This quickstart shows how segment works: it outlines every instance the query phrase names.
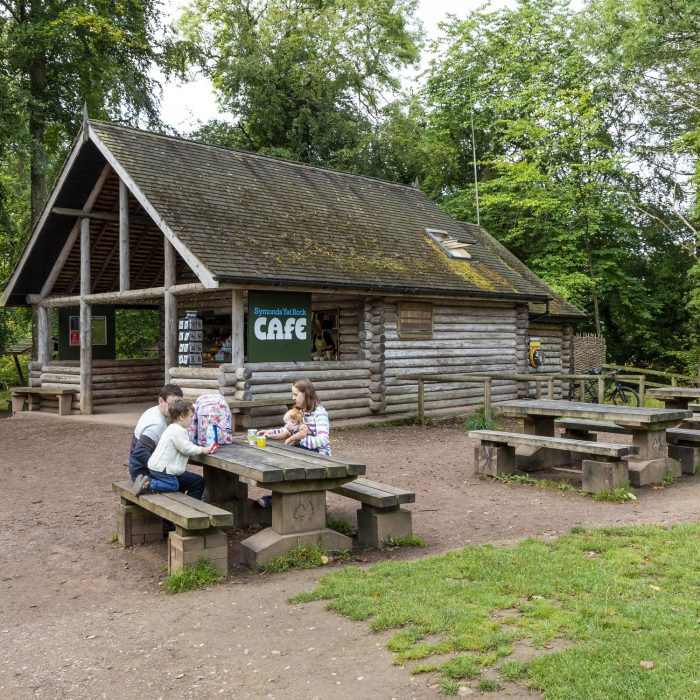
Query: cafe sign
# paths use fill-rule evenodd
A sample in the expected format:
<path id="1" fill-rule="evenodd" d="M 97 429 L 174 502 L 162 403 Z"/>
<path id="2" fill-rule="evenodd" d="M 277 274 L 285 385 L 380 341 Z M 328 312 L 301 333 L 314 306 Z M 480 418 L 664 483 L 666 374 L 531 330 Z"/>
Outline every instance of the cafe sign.
<path id="1" fill-rule="evenodd" d="M 250 291 L 248 298 L 248 322 L 247 333 L 249 362 L 263 362 L 306 361 L 310 360 L 312 335 L 311 320 L 311 295 L 300 293 L 293 294 L 283 293 L 257 292 Z"/>

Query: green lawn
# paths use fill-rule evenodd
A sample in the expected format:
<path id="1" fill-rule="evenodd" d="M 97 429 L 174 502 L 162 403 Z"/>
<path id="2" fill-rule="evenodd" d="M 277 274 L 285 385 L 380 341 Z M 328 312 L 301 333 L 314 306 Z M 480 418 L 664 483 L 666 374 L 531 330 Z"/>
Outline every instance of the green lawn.
<path id="1" fill-rule="evenodd" d="M 700 697 L 700 523 L 669 528 L 646 526 L 582 530 L 549 543 L 531 539 L 512 547 L 474 546 L 443 556 L 408 562 L 385 562 L 368 569 L 349 567 L 323 577 L 319 589 L 294 597 L 293 602 L 327 599 L 329 608 L 356 620 L 368 620 L 372 630 L 397 630 L 388 646 L 395 654 L 395 663 L 406 664 L 411 673 L 438 671 L 442 674 L 441 693 L 454 695 L 462 684 L 487 691 L 498 686 L 480 675 L 484 666 L 499 668 L 502 678 L 540 689 L 546 697 L 564 700 L 659 699 L 679 700 Z M 574 642 L 569 648 L 521 663 L 507 659 L 516 640 L 527 639 L 545 651 L 545 645 L 558 638 Z M 493 616 L 495 611 L 512 611 L 504 616 Z"/>

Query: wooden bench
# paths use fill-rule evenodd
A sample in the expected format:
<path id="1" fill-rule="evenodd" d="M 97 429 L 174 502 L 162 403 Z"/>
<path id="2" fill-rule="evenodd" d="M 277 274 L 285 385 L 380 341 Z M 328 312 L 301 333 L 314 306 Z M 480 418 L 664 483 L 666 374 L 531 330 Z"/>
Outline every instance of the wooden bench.
<path id="1" fill-rule="evenodd" d="M 681 465 L 681 471 L 685 474 L 694 474 L 700 472 L 700 430 L 683 426 L 688 425 L 696 425 L 700 424 L 700 418 L 693 417 L 685 420 L 682 427 L 678 428 L 671 428 L 666 430 L 666 438 L 668 445 L 668 453 L 670 457 L 679 461 Z"/>
<path id="2" fill-rule="evenodd" d="M 233 526 L 233 514 L 225 510 L 178 492 L 136 496 L 132 482 L 128 480 L 112 483 L 112 489 L 121 499 L 118 509 L 118 540 L 125 548 L 138 544 L 160 541 L 163 537 L 163 518 L 175 524 L 175 531 L 169 533 L 168 558 L 168 573 L 195 565 L 199 559 L 203 559 L 218 567 L 226 574 L 228 567 L 228 552 L 227 535 L 218 528 Z"/>
<path id="3" fill-rule="evenodd" d="M 619 487 L 629 482 L 629 472 L 627 463 L 622 458 L 639 452 L 639 448 L 633 445 L 624 445 L 554 437 L 485 430 L 477 430 L 468 432 L 469 438 L 477 438 L 482 442 L 475 450 L 475 473 L 491 475 L 515 473 L 518 462 L 516 458 L 515 446 L 522 446 L 536 450 L 523 456 L 523 464 L 527 461 L 531 469 L 533 464 L 545 468 L 549 467 L 563 471 L 581 474 L 583 491 L 594 493 Z M 552 453 L 569 452 L 568 463 L 581 457 L 581 470 L 556 466 Z M 598 459 L 589 459 L 593 455 Z"/>
<path id="4" fill-rule="evenodd" d="M 387 541 L 404 537 L 412 534 L 412 516 L 410 511 L 399 507 L 403 504 L 415 502 L 415 493 L 396 487 L 365 479 L 360 478 L 331 490 L 335 493 L 361 502 L 362 506 L 357 512 L 358 536 L 358 544 L 376 548 L 384 547 Z"/>
<path id="5" fill-rule="evenodd" d="M 11 387 L 10 390 L 12 397 L 12 415 L 22 411 L 25 399 L 29 400 L 29 410 L 39 410 L 40 407 L 41 397 L 56 397 L 58 400 L 58 412 L 60 416 L 70 415 L 72 400 L 76 391 L 72 389 L 59 389 L 43 387 Z"/>

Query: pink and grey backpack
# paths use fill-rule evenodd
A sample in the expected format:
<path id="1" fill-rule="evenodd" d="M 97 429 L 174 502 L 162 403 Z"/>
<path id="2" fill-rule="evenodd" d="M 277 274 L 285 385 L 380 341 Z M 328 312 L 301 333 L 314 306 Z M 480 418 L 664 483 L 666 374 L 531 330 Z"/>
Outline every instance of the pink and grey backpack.
<path id="1" fill-rule="evenodd" d="M 189 431 L 192 442 L 201 446 L 206 447 L 216 443 L 220 445 L 231 444 L 233 440 L 232 431 L 232 415 L 224 397 L 219 394 L 206 394 L 199 397 L 194 404 L 194 415 L 192 424 Z"/>

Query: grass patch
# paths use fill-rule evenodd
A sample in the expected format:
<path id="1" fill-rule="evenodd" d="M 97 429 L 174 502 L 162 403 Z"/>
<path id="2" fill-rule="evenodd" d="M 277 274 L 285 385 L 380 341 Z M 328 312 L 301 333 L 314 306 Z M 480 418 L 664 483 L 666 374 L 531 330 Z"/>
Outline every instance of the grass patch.
<path id="1" fill-rule="evenodd" d="M 331 516 L 327 516 L 326 521 L 327 527 L 336 531 L 349 537 L 354 537 L 357 533 L 357 527 L 352 524 L 347 518 L 334 518 Z"/>
<path id="2" fill-rule="evenodd" d="M 503 677 L 540 690 L 547 698 L 562 700 L 606 700 L 610 698 L 667 699 L 700 697 L 700 584 L 696 569 L 700 524 L 692 523 L 667 528 L 656 526 L 588 529 L 547 542 L 530 539 L 511 547 L 473 546 L 441 556 L 409 561 L 386 561 L 369 568 L 345 567 L 323 577 L 318 588 L 292 598 L 293 602 L 325 600 L 328 608 L 355 620 L 366 620 L 372 631 L 395 631 L 388 645 L 399 664 L 414 658 L 424 668 L 440 664 L 442 694 L 456 694 L 465 679 L 478 678 L 485 667 L 497 667 Z M 515 642 L 523 640 L 544 651 L 559 638 L 574 644 L 520 663 L 509 658 Z M 493 612 L 515 609 L 519 615 L 495 616 Z M 439 657 L 445 653 L 453 655 L 446 663 Z"/>
<path id="3" fill-rule="evenodd" d="M 481 679 L 478 684 L 478 690 L 485 692 L 490 692 L 497 691 L 501 689 L 501 685 L 495 680 L 487 679 Z"/>
<path id="4" fill-rule="evenodd" d="M 503 429 L 495 420 L 496 413 L 493 409 L 491 419 L 486 419 L 485 409 L 482 407 L 475 412 L 469 415 L 464 422 L 463 427 L 465 431 L 476 430 L 501 430 Z"/>
<path id="5" fill-rule="evenodd" d="M 223 581 L 224 574 L 220 569 L 201 559 L 194 567 L 183 569 L 179 569 L 164 579 L 163 583 L 165 591 L 170 595 L 186 591 L 207 587 Z"/>
<path id="6" fill-rule="evenodd" d="M 660 484 L 666 487 L 667 486 L 671 486 L 675 484 L 678 478 L 668 472 L 663 478 Z"/>
<path id="7" fill-rule="evenodd" d="M 627 484 L 614 489 L 601 491 L 595 494 L 593 497 L 595 501 L 604 502 L 613 502 L 620 503 L 632 500 L 638 500 L 630 485 Z"/>
<path id="8" fill-rule="evenodd" d="M 118 542 L 118 533 L 114 532 L 113 532 L 110 537 L 110 540 L 109 540 L 111 544 L 114 544 Z"/>
<path id="9" fill-rule="evenodd" d="M 400 547 L 409 546 L 423 548 L 427 548 L 427 544 L 419 535 L 411 534 L 401 537 L 390 537 L 383 541 L 383 544 L 387 547 Z"/>
<path id="10" fill-rule="evenodd" d="M 549 479 L 535 479 L 529 475 L 503 474 L 492 476 L 493 480 L 503 483 L 509 483 L 533 486 L 552 489 L 569 492 L 582 493 L 575 487 L 570 483 L 566 481 L 560 481 Z"/>
<path id="11" fill-rule="evenodd" d="M 261 568 L 260 571 L 264 573 L 280 573 L 294 568 L 303 569 L 319 567 L 328 564 L 331 558 L 325 549 L 318 545 L 313 546 L 305 545 L 299 545 L 285 554 L 278 557 Z M 337 552 L 333 554 L 333 559 L 344 561 L 349 560 L 349 552 Z"/>

